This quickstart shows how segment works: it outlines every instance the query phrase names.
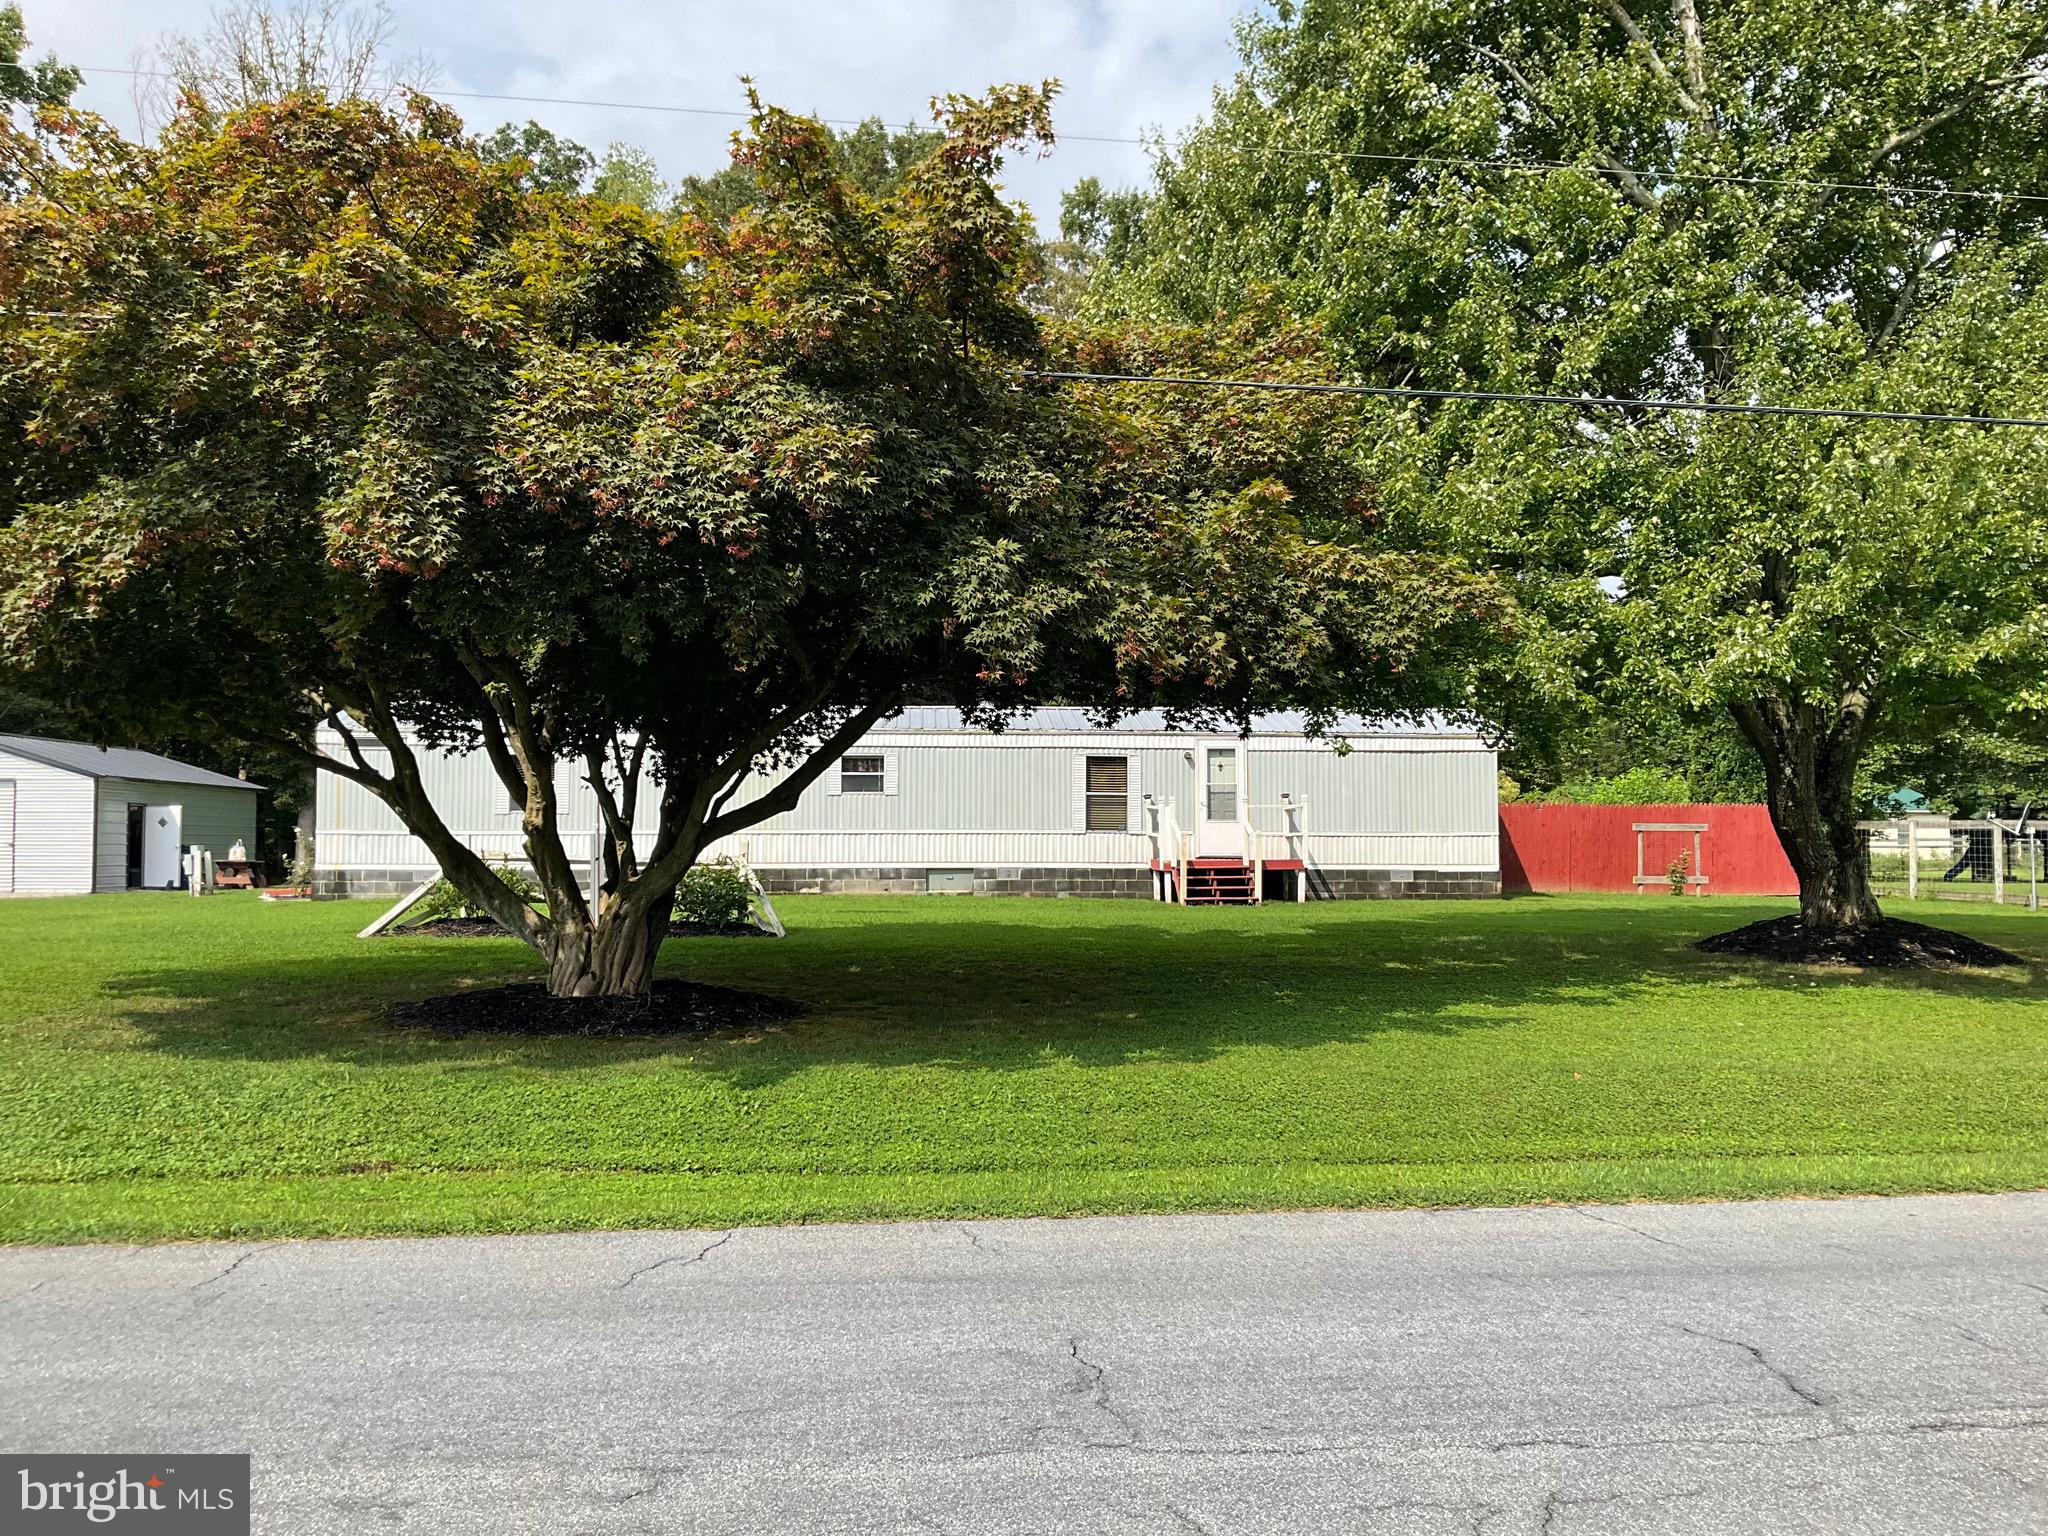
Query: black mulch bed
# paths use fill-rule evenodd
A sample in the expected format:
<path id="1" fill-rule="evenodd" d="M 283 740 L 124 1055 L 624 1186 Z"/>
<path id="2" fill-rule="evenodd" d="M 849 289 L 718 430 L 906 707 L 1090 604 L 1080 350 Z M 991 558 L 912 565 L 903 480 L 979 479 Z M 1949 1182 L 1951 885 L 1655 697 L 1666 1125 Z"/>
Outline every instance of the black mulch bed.
<path id="1" fill-rule="evenodd" d="M 2002 949 L 1960 933 L 1906 920 L 1884 919 L 1873 927 L 1850 934 L 1816 938 L 1806 932 L 1795 915 L 1758 922 L 1698 941 L 1693 947 L 1706 953 L 1750 956 L 1791 963 L 1896 969 L 1909 968 L 1991 968 L 2026 964 L 2025 960 Z"/>
<path id="2" fill-rule="evenodd" d="M 510 937 L 508 931 L 494 918 L 483 916 L 443 918 L 411 926 L 400 926 L 384 930 L 385 936 L 444 938 L 483 938 Z M 723 925 L 672 921 L 667 931 L 670 937 L 768 937 L 766 930 L 751 925 Z"/>
<path id="3" fill-rule="evenodd" d="M 551 998 L 541 984 L 520 984 L 459 992 L 396 1005 L 390 1010 L 393 1022 L 404 1028 L 423 1028 L 450 1035 L 493 1034 L 544 1036 L 648 1036 L 699 1035 L 778 1024 L 802 1015 L 802 1006 L 783 998 L 681 980 L 661 979 L 646 997 Z"/>

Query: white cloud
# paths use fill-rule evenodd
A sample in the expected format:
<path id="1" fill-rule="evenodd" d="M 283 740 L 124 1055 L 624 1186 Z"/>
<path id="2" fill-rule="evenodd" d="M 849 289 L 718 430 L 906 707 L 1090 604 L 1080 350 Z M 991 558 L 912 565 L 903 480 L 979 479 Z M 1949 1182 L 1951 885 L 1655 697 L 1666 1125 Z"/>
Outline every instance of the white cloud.
<path id="1" fill-rule="evenodd" d="M 1183 128 L 1207 108 L 1212 85 L 1235 67 L 1232 21 L 1244 0 L 854 0 L 835 5 L 793 0 L 593 0 L 569 7 L 554 0 L 398 0 L 396 51 L 424 50 L 438 60 L 444 89 L 735 110 L 745 106 L 739 76 L 751 73 L 769 100 L 824 116 L 923 121 L 931 96 L 1012 80 L 1062 79 L 1057 125 L 1066 133 L 1117 136 Z M 724 160 L 732 120 L 686 114 L 455 99 L 451 102 L 478 129 L 529 117 L 598 149 L 616 138 L 653 151 L 668 177 L 716 169 Z M 127 66 L 166 29 L 198 31 L 212 8 L 203 0 L 25 0 L 34 43 L 82 66 Z M 1134 146 L 1063 143 L 1048 160 L 1011 165 L 1005 181 L 1049 225 L 1063 187 L 1089 173 L 1117 185 L 1144 179 L 1146 156 Z M 90 76 L 81 100 L 132 127 L 135 119 L 127 80 Z"/>

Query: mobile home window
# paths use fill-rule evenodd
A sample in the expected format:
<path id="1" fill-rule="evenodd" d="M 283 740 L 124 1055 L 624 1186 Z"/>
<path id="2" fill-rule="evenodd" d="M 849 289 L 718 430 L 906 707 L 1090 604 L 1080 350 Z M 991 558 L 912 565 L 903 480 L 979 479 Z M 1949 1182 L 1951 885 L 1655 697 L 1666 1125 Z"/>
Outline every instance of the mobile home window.
<path id="1" fill-rule="evenodd" d="M 843 794 L 883 794 L 885 786 L 885 768 L 883 756 L 849 756 L 841 760 L 840 789 Z"/>
<path id="2" fill-rule="evenodd" d="M 1086 789 L 1085 825 L 1087 830 L 1104 831 L 1128 831 L 1128 759 L 1121 756 L 1089 756 L 1086 761 L 1085 779 Z"/>

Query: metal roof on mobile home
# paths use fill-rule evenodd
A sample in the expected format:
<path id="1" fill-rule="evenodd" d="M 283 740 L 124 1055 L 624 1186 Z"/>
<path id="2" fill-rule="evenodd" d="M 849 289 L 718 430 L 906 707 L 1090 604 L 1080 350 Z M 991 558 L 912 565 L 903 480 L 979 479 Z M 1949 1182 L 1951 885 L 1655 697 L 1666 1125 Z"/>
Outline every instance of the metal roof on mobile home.
<path id="1" fill-rule="evenodd" d="M 1081 708 L 1047 707 L 1021 711 L 1002 728 L 1005 734 L 1026 732 L 1070 734 L 1100 732 L 1211 736 L 1237 734 L 1227 722 L 1214 729 L 1171 724 L 1161 711 L 1139 711 L 1124 715 L 1108 726 L 1101 725 L 1090 711 Z M 1331 716 L 1325 734 L 1336 736 L 1385 735 L 1473 739 L 1479 734 L 1474 728 L 1450 725 L 1436 715 L 1375 719 L 1354 715 Z M 877 723 L 876 732 L 961 732 L 981 729 L 966 722 L 960 709 L 915 705 Z M 1250 731 L 1258 736 L 1307 735 L 1308 719 L 1302 711 L 1282 711 L 1254 715 Z"/>

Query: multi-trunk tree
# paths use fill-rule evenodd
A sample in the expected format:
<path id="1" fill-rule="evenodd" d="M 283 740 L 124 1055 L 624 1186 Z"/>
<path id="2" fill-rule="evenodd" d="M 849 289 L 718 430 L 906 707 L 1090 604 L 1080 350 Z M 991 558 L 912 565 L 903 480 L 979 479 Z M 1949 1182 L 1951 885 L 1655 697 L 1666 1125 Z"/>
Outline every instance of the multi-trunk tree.
<path id="1" fill-rule="evenodd" d="M 1206 124 L 1166 159 L 1133 248 L 1096 277 L 1090 311 L 1199 319 L 1252 302 L 1270 284 L 1295 312 L 1322 318 L 1352 377 L 1434 387 L 2047 415 L 2042 287 L 2048 126 L 2048 5 L 1939 0 L 1813 6 L 1805 0 L 1513 0 L 1484 6 L 1304 0 L 1246 24 L 1244 68 Z M 1810 929 L 1839 931 L 1875 920 L 1855 828 L 1857 766 L 1873 745 L 1934 740 L 1962 728 L 2041 738 L 2048 441 L 2038 432 L 1703 418 L 1663 412 L 1442 405 L 1386 411 L 1379 471 L 1389 515 L 1506 568 L 1592 682 L 1681 710 L 1729 712 L 1759 757 Z"/>
<path id="2" fill-rule="evenodd" d="M 819 124 L 761 107 L 736 151 L 759 195 L 726 222 L 538 191 L 517 165 L 488 164 L 445 111 L 416 98 L 409 114 L 306 96 L 183 121 L 149 149 L 75 115 L 7 141 L 32 190 L 0 211 L 0 464 L 9 496 L 0 548 L 0 649 L 99 738 L 168 734 L 271 745 L 359 784 L 388 803 L 463 892 L 538 950 L 559 995 L 644 991 L 679 879 L 706 845 L 790 807 L 850 743 L 905 702 L 953 703 L 986 716 L 1044 700 L 1233 717 L 1270 704 L 1375 711 L 1464 704 L 1514 614 L 1489 578 L 1379 538 L 1352 414 L 1311 396 L 1232 401 L 1069 391 L 1019 372 L 1102 350 L 1328 376 L 1318 339 L 1305 329 L 1050 342 L 1018 296 L 1030 279 L 1028 233 L 992 181 L 1006 145 L 1049 137 L 1049 89 L 1011 87 L 945 105 L 935 148 L 883 196 L 863 193 Z M 520 902 L 463 843 L 421 783 L 422 744 L 481 750 L 518 806 L 542 903 Z M 567 760 L 591 787 L 605 827 L 594 902 L 563 836 L 556 767 Z M 311 726 L 323 720 L 346 745 L 320 759 Z"/>

